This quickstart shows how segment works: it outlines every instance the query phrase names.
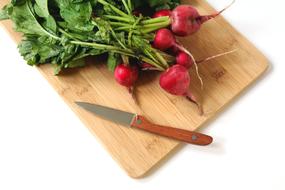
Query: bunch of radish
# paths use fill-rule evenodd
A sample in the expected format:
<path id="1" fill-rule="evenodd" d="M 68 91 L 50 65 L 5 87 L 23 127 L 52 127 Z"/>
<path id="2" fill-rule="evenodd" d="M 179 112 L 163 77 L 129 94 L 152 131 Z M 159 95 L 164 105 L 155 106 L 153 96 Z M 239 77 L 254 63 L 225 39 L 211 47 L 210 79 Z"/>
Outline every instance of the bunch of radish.
<path id="1" fill-rule="evenodd" d="M 66 69 L 84 66 L 82 59 L 88 56 L 108 55 L 106 64 L 110 70 L 114 71 L 115 80 L 121 85 L 127 88 L 132 95 L 135 84 L 139 77 L 140 71 L 149 70 L 157 70 L 161 72 L 159 83 L 162 89 L 173 95 L 184 97 L 197 105 L 202 114 L 202 108 L 200 104 L 190 91 L 191 80 L 189 70 L 194 68 L 203 88 L 203 81 L 200 76 L 198 64 L 232 52 L 228 52 L 197 61 L 191 53 L 176 40 L 176 36 L 183 37 L 195 34 L 204 23 L 218 16 L 234 3 L 234 1 L 221 11 L 208 15 L 200 15 L 196 8 L 190 5 L 180 5 L 174 7 L 180 0 L 95 0 L 52 1 L 47 7 L 47 1 L 43 1 L 23 0 L 12 0 L 0 9 L 0 21 L 8 19 L 13 21 L 15 31 L 21 32 L 23 37 L 18 47 L 20 53 L 29 65 L 51 64 L 55 66 L 55 75 Z M 160 10 L 152 15 L 147 14 L 162 7 L 170 7 L 174 10 Z"/>
<path id="2" fill-rule="evenodd" d="M 190 52 L 177 42 L 175 36 L 185 37 L 186 36 L 192 35 L 200 29 L 202 24 L 219 15 L 235 2 L 233 1 L 231 4 L 219 12 L 214 14 L 202 16 L 199 13 L 196 8 L 190 5 L 180 5 L 172 10 L 161 10 L 155 13 L 151 18 L 157 19 L 161 17 L 167 17 L 170 23 L 168 27 L 162 28 L 156 31 L 154 40 L 152 44 L 153 47 L 161 51 L 172 51 L 176 58 L 174 63 L 160 75 L 159 83 L 162 89 L 173 95 L 186 97 L 189 100 L 197 105 L 199 109 L 199 113 L 203 114 L 202 106 L 197 101 L 189 89 L 191 82 L 191 78 L 189 72 L 193 65 L 195 66 L 197 75 L 201 82 L 202 87 L 204 85 L 199 73 L 197 64 L 233 52 L 233 51 L 228 52 L 210 57 L 200 61 L 196 61 Z M 118 65 L 115 71 L 115 78 L 118 83 L 130 89 L 132 89 L 138 77 L 138 67 L 132 67 L 127 64 L 121 63 L 123 64 Z M 142 69 L 143 70 L 150 70 L 155 69 L 152 65 L 144 62 L 140 64 Z"/>

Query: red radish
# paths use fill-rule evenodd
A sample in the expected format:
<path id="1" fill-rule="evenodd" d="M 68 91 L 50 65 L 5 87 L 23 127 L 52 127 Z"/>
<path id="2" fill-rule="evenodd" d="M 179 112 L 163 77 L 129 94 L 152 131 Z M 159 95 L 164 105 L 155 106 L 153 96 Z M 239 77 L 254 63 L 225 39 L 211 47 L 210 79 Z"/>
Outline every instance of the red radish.
<path id="1" fill-rule="evenodd" d="M 153 44 L 153 47 L 158 49 L 164 51 L 176 45 L 176 40 L 174 36 L 170 30 L 165 28 L 162 29 L 159 29 L 156 33 Z"/>
<path id="2" fill-rule="evenodd" d="M 138 77 L 138 71 L 137 67 L 132 67 L 129 65 L 123 64 L 121 64 L 117 66 L 114 73 L 116 81 L 123 86 L 124 86 L 130 89 L 130 87 L 131 89 L 136 81 L 137 81 Z"/>
<path id="3" fill-rule="evenodd" d="M 152 46 L 153 47 L 160 50 L 164 51 L 170 48 L 182 51 L 188 54 L 190 53 L 184 47 L 177 43 L 176 39 L 174 35 L 169 29 L 163 28 L 158 30 L 157 30 Z"/>
<path id="4" fill-rule="evenodd" d="M 127 87 L 127 88 L 133 99 L 136 104 L 138 104 L 137 100 L 134 93 L 134 85 L 138 78 L 138 68 L 135 66 L 131 67 L 129 64 L 121 64 L 117 66 L 114 73 L 116 81 L 123 86 Z"/>
<path id="5" fill-rule="evenodd" d="M 180 65 L 175 65 L 171 67 L 163 73 L 161 74 L 160 79 L 160 85 L 163 89 L 171 94 L 181 96 L 187 96 L 188 89 L 190 84 L 190 76 L 187 69 L 184 67 Z"/>
<path id="6" fill-rule="evenodd" d="M 176 57 L 176 64 L 184 66 L 186 69 L 190 69 L 192 67 L 194 63 L 192 58 L 186 53 L 182 51 L 178 53 Z M 238 50 L 236 49 L 234 50 L 233 50 L 222 53 L 212 56 L 196 61 L 196 65 L 197 64 L 203 63 L 209 61 L 213 59 L 219 58 L 219 57 L 227 55 L 235 52 L 236 51 Z"/>
<path id="7" fill-rule="evenodd" d="M 186 53 L 181 51 L 181 52 L 178 53 L 176 57 L 176 64 L 183 66 L 187 69 L 190 69 L 193 65 L 194 63 L 191 57 Z"/>
<path id="8" fill-rule="evenodd" d="M 161 74 L 159 83 L 161 87 L 162 88 L 169 93 L 173 95 L 182 96 L 184 96 L 189 100 L 195 103 L 198 107 L 202 115 L 202 109 L 200 105 L 198 103 L 196 99 L 192 94 L 189 89 L 190 83 L 190 76 L 188 70 L 184 67 L 180 65 L 174 65 L 167 70 L 163 73 Z"/>
<path id="9" fill-rule="evenodd" d="M 152 16 L 152 18 L 156 18 L 165 16 L 169 16 L 170 17 L 172 13 L 172 11 L 167 9 L 163 9 L 158 11 Z"/>
<path id="10" fill-rule="evenodd" d="M 186 36 L 194 33 L 199 30 L 202 23 L 199 20 L 200 16 L 197 10 L 193 7 L 189 5 L 180 5 L 175 8 L 172 13 L 172 20 L 171 29 L 176 35 L 181 36 Z"/>
<path id="11" fill-rule="evenodd" d="M 186 52 L 187 50 L 176 42 L 176 39 L 172 32 L 168 29 L 167 28 L 163 28 L 158 30 L 157 30 L 152 46 L 153 47 L 160 50 L 164 51 L 170 48 L 174 48 L 179 50 L 184 51 Z"/>
<path id="12" fill-rule="evenodd" d="M 202 16 L 200 15 L 195 7 L 188 5 L 180 5 L 175 8 L 172 12 L 171 19 L 172 19 L 171 28 L 172 32 L 179 36 L 185 36 L 190 35 L 198 31 L 203 23 L 214 18 L 218 16 L 232 5 L 235 1 L 235 0 L 231 3 L 231 4 L 222 10 L 217 13 L 209 15 Z"/>

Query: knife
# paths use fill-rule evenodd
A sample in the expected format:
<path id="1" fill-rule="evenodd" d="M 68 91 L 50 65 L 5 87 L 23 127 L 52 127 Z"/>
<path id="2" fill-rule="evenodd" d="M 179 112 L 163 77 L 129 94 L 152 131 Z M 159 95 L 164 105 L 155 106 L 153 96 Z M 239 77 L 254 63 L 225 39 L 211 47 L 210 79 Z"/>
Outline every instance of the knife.
<path id="1" fill-rule="evenodd" d="M 83 102 L 74 102 L 79 106 L 92 113 L 104 119 L 117 123 L 121 125 L 146 131 L 151 133 L 170 138 L 188 143 L 199 145 L 208 145 L 212 143 L 213 139 L 212 137 L 207 135 L 196 132 L 175 128 L 164 126 L 153 124 L 144 117 L 140 115 L 119 110 L 99 105 Z"/>

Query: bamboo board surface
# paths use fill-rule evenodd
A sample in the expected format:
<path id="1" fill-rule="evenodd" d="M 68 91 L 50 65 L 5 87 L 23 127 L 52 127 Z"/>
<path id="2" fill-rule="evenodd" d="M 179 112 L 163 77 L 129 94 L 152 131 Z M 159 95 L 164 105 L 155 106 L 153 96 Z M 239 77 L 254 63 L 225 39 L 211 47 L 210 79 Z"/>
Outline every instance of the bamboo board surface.
<path id="1" fill-rule="evenodd" d="M 236 53 L 205 63 L 200 66 L 200 71 L 205 84 L 204 91 L 200 90 L 200 86 L 194 71 L 191 71 L 192 75 L 192 91 L 202 99 L 205 112 L 204 116 L 199 116 L 195 106 L 183 98 L 170 95 L 161 90 L 158 84 L 158 74 L 154 74 L 149 72 L 141 75 L 136 92 L 140 105 L 136 105 L 131 99 L 125 88 L 116 84 L 111 73 L 107 70 L 102 61 L 95 64 L 89 64 L 87 67 L 70 71 L 60 76 L 53 76 L 53 68 L 49 65 L 45 65 L 38 68 L 41 73 L 49 82 L 63 99 L 78 116 L 88 128 L 101 142 L 111 155 L 130 176 L 136 178 L 144 176 L 147 172 L 163 159 L 181 143 L 176 141 L 143 132 L 133 129 L 129 129 L 107 121 L 98 118 L 75 105 L 73 101 L 82 101 L 99 104 L 131 112 L 135 112 L 144 115 L 151 121 L 158 124 L 191 130 L 195 130 L 207 123 L 211 119 L 229 103 L 258 78 L 265 71 L 268 66 L 268 61 L 258 50 L 221 17 L 216 19 L 205 24 L 199 32 L 193 36 L 185 38 L 181 41 L 194 55 L 197 60 L 223 52 L 238 48 Z M 203 13 L 209 13 L 214 10 L 204 1 L 198 0 L 194 0 L 190 3 L 194 5 Z M 13 32 L 11 21 L 5 21 L 1 23 L 7 30 L 15 41 L 19 42 L 21 38 L 20 34 Z M 6 4 L 9 0 L 1 0 L 0 7 Z"/>

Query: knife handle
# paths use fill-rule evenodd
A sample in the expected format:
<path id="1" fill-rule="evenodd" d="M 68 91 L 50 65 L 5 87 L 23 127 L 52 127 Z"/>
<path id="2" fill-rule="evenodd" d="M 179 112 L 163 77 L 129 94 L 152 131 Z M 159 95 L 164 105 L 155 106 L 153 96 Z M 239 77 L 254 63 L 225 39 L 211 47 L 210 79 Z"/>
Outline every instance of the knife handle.
<path id="1" fill-rule="evenodd" d="M 155 134 L 162 136 L 167 137 L 181 141 L 192 144 L 201 145 L 208 145 L 212 143 L 213 139 L 212 137 L 207 135 L 191 131 L 175 128 L 157 125 L 150 122 L 145 118 L 143 116 L 137 115 L 133 120 L 131 124 L 131 128 L 132 127 L 146 131 Z"/>

